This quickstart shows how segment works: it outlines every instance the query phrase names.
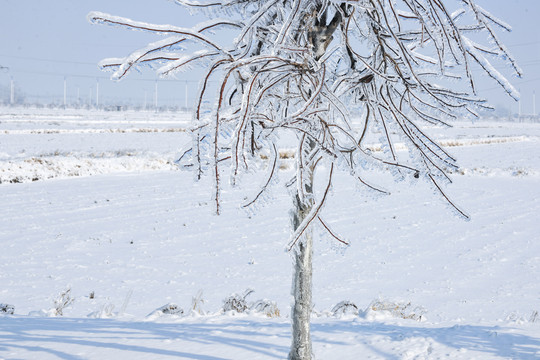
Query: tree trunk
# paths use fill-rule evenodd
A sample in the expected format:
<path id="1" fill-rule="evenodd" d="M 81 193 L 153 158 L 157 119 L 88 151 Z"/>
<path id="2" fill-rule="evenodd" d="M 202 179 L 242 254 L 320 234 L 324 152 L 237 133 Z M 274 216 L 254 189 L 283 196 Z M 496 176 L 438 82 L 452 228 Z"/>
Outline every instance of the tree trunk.
<path id="1" fill-rule="evenodd" d="M 292 289 L 292 294 L 294 298 L 294 304 L 291 315 L 292 321 L 292 343 L 289 355 L 289 360 L 311 360 L 312 348 L 310 330 L 310 317 L 312 306 L 312 260 L 313 248 L 312 229 L 307 229 L 304 241 L 298 245 L 294 255 L 294 269 Z M 297 215 L 301 216 L 308 213 L 309 208 L 307 212 L 299 211 Z"/>
<path id="2" fill-rule="evenodd" d="M 291 314 L 292 322 L 292 342 L 288 360 L 311 360 L 312 350 L 310 327 L 310 318 L 312 307 L 312 269 L 313 239 L 311 226 L 304 233 L 303 237 L 293 250 L 294 266 L 292 289 L 292 294 L 294 298 L 294 303 Z M 298 171 L 305 179 L 296 177 L 303 196 L 296 194 L 294 198 L 294 210 L 291 214 L 294 232 L 314 207 L 313 198 L 313 182 L 316 163 L 310 156 L 316 145 L 315 141 L 309 137 L 301 139 L 300 152 L 296 156 L 301 156 L 297 165 L 303 167 Z M 326 22 L 327 14 L 326 11 L 321 18 L 316 20 L 308 34 L 308 40 L 313 47 L 316 60 L 321 59 L 332 39 L 332 35 L 337 28 L 341 20 L 341 14 L 336 12 L 330 23 Z M 311 89 L 306 89 L 306 94 L 311 97 Z"/>
<path id="3" fill-rule="evenodd" d="M 299 243 L 293 248 L 294 270 L 292 285 L 292 294 L 294 298 L 294 304 L 291 311 L 292 327 L 292 342 L 288 360 L 311 360 L 312 348 L 310 329 L 310 318 L 312 307 L 312 266 L 313 242 L 312 229 L 308 227 Z M 305 195 L 301 197 L 296 193 L 293 199 L 294 207 L 291 216 L 293 231 L 297 229 L 310 212 L 314 206 L 313 193 L 314 164 L 311 164 L 305 168 L 303 173 L 305 177 L 303 181 L 299 180 L 301 183 L 300 187 Z M 315 146 L 314 141 L 308 139 L 304 152 L 309 153 Z"/>

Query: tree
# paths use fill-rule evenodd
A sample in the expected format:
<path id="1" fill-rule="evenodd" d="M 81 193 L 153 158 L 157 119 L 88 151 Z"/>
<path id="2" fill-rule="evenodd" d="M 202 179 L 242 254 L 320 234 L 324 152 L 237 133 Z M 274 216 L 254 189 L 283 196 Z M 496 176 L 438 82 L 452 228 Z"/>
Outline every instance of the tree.
<path id="1" fill-rule="evenodd" d="M 495 34 L 495 28 L 511 31 L 509 26 L 469 0 L 457 1 L 458 8 L 451 12 L 444 0 L 221 0 L 203 2 L 175 0 L 184 8 L 205 14 L 211 19 L 192 28 L 150 24 L 96 12 L 88 16 L 92 22 L 152 32 L 166 37 L 120 59 L 106 59 L 101 64 L 102 68 L 114 71 L 113 78 L 120 79 L 133 69 L 144 64 L 157 65 L 158 74 L 169 75 L 199 65 L 204 68 L 193 118 L 193 146 L 181 157 L 181 164 L 192 167 L 198 179 L 208 170 L 214 180 L 213 195 L 217 214 L 221 212 L 220 195 L 223 173 L 228 165 L 231 183 L 236 184 L 242 174 L 264 158 L 268 160 L 266 181 L 256 196 L 243 206 L 251 206 L 259 200 L 277 174 L 280 155 L 277 143 L 283 133 L 293 133 L 297 140 L 295 156 L 296 175 L 288 184 L 293 188 L 292 233 L 288 247 L 295 260 L 292 319 L 293 336 L 289 359 L 311 359 L 310 325 L 312 270 L 312 224 L 320 224 L 334 240 L 345 244 L 321 217 L 321 210 L 328 196 L 336 166 L 344 169 L 369 191 L 386 194 L 385 190 L 367 181 L 365 175 L 374 168 L 392 172 L 398 177 L 423 178 L 433 186 L 461 217 L 469 217 L 444 192 L 443 185 L 452 181 L 446 172 L 457 167 L 455 159 L 426 133 L 421 124 L 449 126 L 448 121 L 490 107 L 477 94 L 472 64 L 477 65 L 515 99 L 520 95 L 490 63 L 490 58 L 507 63 L 519 77 L 522 72 Z M 366 141 L 380 133 L 384 152 L 374 151 Z M 409 157 L 396 152 L 395 144 L 398 140 L 405 144 Z M 215 32 L 235 35 L 234 41 L 212 36 Z M 194 52 L 182 56 L 184 44 L 193 46 Z M 314 191 L 316 182 L 323 181 L 320 191 Z M 206 99 L 213 99 L 212 106 L 205 105 Z M 477 42 L 486 37 L 489 45 Z"/>

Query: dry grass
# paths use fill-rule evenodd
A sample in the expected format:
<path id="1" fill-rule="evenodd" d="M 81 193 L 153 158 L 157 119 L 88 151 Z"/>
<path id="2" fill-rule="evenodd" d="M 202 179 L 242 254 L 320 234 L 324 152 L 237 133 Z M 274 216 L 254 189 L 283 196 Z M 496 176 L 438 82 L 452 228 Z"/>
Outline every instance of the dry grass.
<path id="1" fill-rule="evenodd" d="M 422 321 L 425 310 L 421 307 L 417 306 L 413 307 L 410 302 L 406 303 L 395 302 L 382 300 L 374 300 L 368 307 L 365 312 L 366 314 L 370 312 L 376 312 L 387 313 L 394 317 L 405 319 L 409 319 L 418 321 Z"/>

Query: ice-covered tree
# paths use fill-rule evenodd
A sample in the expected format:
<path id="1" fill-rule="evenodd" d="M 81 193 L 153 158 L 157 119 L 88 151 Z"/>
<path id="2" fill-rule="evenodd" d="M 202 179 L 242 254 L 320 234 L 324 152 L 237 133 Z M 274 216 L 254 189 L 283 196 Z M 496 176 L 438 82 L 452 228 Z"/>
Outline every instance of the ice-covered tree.
<path id="1" fill-rule="evenodd" d="M 336 167 L 344 169 L 364 187 L 376 193 L 387 193 L 382 188 L 366 180 L 366 174 L 375 169 L 392 172 L 395 176 L 425 179 L 463 218 L 468 216 L 444 193 L 444 185 L 450 181 L 447 171 L 457 167 L 455 159 L 426 134 L 423 124 L 448 126 L 449 121 L 467 115 L 476 115 L 477 110 L 489 106 L 477 95 L 473 66 L 479 67 L 516 100 L 519 94 L 492 64 L 493 60 L 505 63 L 520 77 L 521 71 L 495 33 L 496 29 L 511 31 L 509 26 L 470 0 L 212 0 L 204 1 L 175 0 L 181 7 L 207 16 L 209 20 L 191 28 L 151 24 L 95 12 L 88 15 L 92 22 L 151 32 L 164 37 L 122 58 L 103 60 L 101 67 L 114 71 L 113 78 L 120 79 L 137 67 L 148 64 L 156 67 L 160 75 L 171 75 L 200 65 L 203 69 L 191 130 L 193 137 L 192 147 L 181 158 L 181 165 L 192 167 L 198 179 L 207 171 L 213 179 L 213 197 L 217 214 L 221 211 L 220 195 L 224 174 L 229 173 L 231 184 L 236 184 L 244 172 L 253 168 L 264 159 L 267 163 L 266 179 L 258 194 L 243 205 L 249 207 L 259 200 L 278 174 L 280 157 L 278 141 L 284 133 L 293 134 L 296 140 L 295 176 L 288 184 L 293 197 L 292 233 L 287 247 L 295 261 L 292 319 L 293 336 L 289 359 L 311 359 L 310 325 L 312 274 L 312 226 L 318 223 L 335 240 L 344 243 L 322 218 L 321 210 L 327 199 Z M 379 133 L 383 151 L 375 151 L 367 141 Z M 396 141 L 403 143 L 407 151 L 396 152 Z"/>

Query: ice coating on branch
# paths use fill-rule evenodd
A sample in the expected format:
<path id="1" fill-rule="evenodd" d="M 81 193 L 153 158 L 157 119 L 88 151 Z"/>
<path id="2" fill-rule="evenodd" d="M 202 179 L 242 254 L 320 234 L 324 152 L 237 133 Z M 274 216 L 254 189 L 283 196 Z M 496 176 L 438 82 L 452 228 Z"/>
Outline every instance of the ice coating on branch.
<path id="1" fill-rule="evenodd" d="M 100 24 L 118 26 L 122 26 L 134 30 L 168 33 L 176 32 L 189 31 L 189 29 L 182 28 L 175 26 L 171 25 L 155 24 L 139 21 L 135 21 L 128 18 L 117 16 L 112 15 L 107 13 L 92 11 L 87 16 L 88 21 L 94 24 Z"/>
<path id="2" fill-rule="evenodd" d="M 507 23 L 496 17 L 489 12 L 484 9 L 480 6 L 476 4 L 474 6 L 478 12 L 479 13 L 483 16 L 485 17 L 495 24 L 507 31 L 512 31 L 512 27 Z"/>
<path id="3" fill-rule="evenodd" d="M 154 62 L 172 61 L 179 58 L 179 53 L 173 52 L 160 51 L 160 49 L 169 48 L 178 43 L 185 40 L 185 37 L 174 36 L 152 43 L 145 47 L 131 53 L 128 57 L 122 58 L 115 58 L 105 59 L 100 62 L 99 65 L 103 70 L 115 69 L 112 76 L 112 80 L 119 80 L 134 66 L 142 64 L 150 64 Z"/>
<path id="4" fill-rule="evenodd" d="M 87 17 L 90 22 L 96 24 L 100 24 L 120 26 L 135 30 L 146 31 L 154 33 L 170 35 L 171 34 L 176 34 L 184 36 L 198 42 L 198 43 L 215 49 L 221 52 L 227 53 L 223 48 L 204 35 L 199 31 L 188 28 L 184 28 L 171 25 L 165 25 L 155 24 L 137 21 L 122 17 L 110 15 L 105 13 L 97 12 L 90 12 Z"/>
<path id="5" fill-rule="evenodd" d="M 477 20 L 489 34 L 491 38 L 498 48 L 497 55 L 506 60 L 510 63 L 516 73 L 517 76 L 522 76 L 523 71 L 517 64 L 515 60 L 511 55 L 506 48 L 498 38 L 495 32 L 489 25 L 486 19 L 502 28 L 510 33 L 511 29 L 509 25 L 498 19 L 488 12 L 481 7 L 477 5 L 471 0 L 461 0 L 467 3 L 474 13 Z"/>
<path id="6" fill-rule="evenodd" d="M 460 8 L 453 12 L 450 16 L 454 21 L 457 21 L 462 15 L 466 14 L 466 10 L 462 8 Z"/>
<path id="7" fill-rule="evenodd" d="M 465 47 L 467 51 L 482 68 L 495 80 L 500 84 L 509 95 L 517 101 L 520 97 L 519 93 L 507 79 L 497 70 L 493 66 L 478 50 L 474 43 L 466 37 L 463 37 L 463 42 Z"/>
<path id="8" fill-rule="evenodd" d="M 375 194 L 386 194 L 385 190 L 367 180 L 369 171 L 387 172 L 399 179 L 430 182 L 444 200 L 463 217 L 468 217 L 444 192 L 443 184 L 451 182 L 445 171 L 456 168 L 456 159 L 431 138 L 423 125 L 448 125 L 451 120 L 477 114 L 478 110 L 490 107 L 475 94 L 475 74 L 470 67 L 477 63 L 515 100 L 520 94 L 493 65 L 507 64 L 520 77 L 521 70 L 496 35 L 495 29 L 510 31 L 510 26 L 469 0 L 463 0 L 452 10 L 447 3 L 419 0 L 368 1 L 342 2 L 328 0 L 260 1 L 200 1 L 176 0 L 177 4 L 213 19 L 189 29 L 170 25 L 156 25 L 96 12 L 89 14 L 89 21 L 155 33 L 166 37 L 133 52 L 124 59 L 108 59 L 100 64 L 105 68 L 115 68 L 115 77 L 120 78 L 136 65 L 157 64 L 160 75 L 171 75 L 199 66 L 206 69 L 201 78 L 193 118 L 191 148 L 184 150 L 198 179 L 207 173 L 213 178 L 215 206 L 219 209 L 223 174 L 235 185 L 243 173 L 265 169 L 259 192 L 247 201 L 251 207 L 264 200 L 269 186 L 276 183 L 283 136 L 291 140 L 284 146 L 297 149 L 288 161 L 296 167 L 290 188 L 301 203 L 312 203 L 314 207 L 291 240 L 292 247 L 301 242 L 304 230 L 318 220 L 327 192 L 325 187 L 312 192 L 313 180 L 310 176 L 324 163 L 334 165 L 352 175 L 360 186 Z M 227 37 L 212 33 L 227 27 Z M 487 35 L 485 42 L 470 33 Z"/>
<path id="9" fill-rule="evenodd" d="M 183 72 L 187 71 L 191 69 L 195 66 L 201 66 L 201 63 L 206 63 L 210 62 L 213 57 L 219 55 L 219 53 L 214 51 L 215 52 L 210 51 L 202 50 L 186 56 L 177 56 L 176 59 L 172 58 L 163 66 L 159 68 L 157 72 L 162 76 L 166 76 L 171 75 L 179 71 Z"/>

